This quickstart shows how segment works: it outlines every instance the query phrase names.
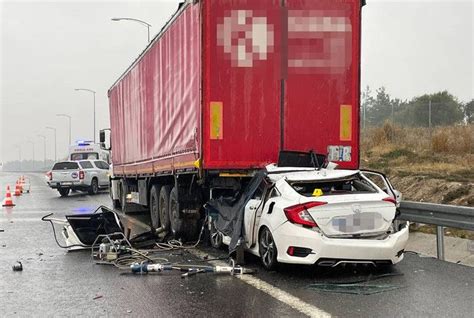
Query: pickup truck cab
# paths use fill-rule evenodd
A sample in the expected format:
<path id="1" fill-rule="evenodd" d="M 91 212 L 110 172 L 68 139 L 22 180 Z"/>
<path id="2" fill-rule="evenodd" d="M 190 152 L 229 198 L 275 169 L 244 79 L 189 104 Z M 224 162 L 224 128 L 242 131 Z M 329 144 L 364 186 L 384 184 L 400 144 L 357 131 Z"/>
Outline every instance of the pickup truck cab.
<path id="1" fill-rule="evenodd" d="M 68 196 L 69 192 L 72 190 L 86 191 L 90 194 L 97 194 L 101 188 L 108 188 L 109 184 L 109 175 L 108 177 L 109 166 L 105 161 L 99 160 L 83 160 L 79 161 L 63 161 L 55 163 L 49 175 L 48 185 L 53 189 L 57 189 L 62 197 Z"/>

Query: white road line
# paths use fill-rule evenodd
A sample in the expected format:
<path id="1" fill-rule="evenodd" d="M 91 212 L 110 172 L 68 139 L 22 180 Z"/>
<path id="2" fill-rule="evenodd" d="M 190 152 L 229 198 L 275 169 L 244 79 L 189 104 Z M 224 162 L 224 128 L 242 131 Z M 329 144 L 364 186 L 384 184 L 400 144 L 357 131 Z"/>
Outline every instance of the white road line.
<path id="1" fill-rule="evenodd" d="M 252 275 L 236 275 L 240 280 L 265 293 L 295 310 L 309 317 L 319 318 L 326 317 L 331 317 L 331 315 L 323 310 L 302 300 L 301 299 L 286 292 Z M 189 249 L 188 251 L 198 257 L 202 258 L 209 255 L 196 249 Z M 218 266 L 228 266 L 228 264 L 222 261 L 214 260 L 208 262 L 213 265 Z"/>

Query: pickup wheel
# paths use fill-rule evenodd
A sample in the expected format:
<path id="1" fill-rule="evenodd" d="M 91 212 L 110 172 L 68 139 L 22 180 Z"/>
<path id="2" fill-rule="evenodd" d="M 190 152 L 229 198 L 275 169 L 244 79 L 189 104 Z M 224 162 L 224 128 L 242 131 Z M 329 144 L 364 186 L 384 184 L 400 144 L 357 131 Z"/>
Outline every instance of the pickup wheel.
<path id="1" fill-rule="evenodd" d="M 159 196 L 159 215 L 161 226 L 165 231 L 169 231 L 170 227 L 170 222 L 171 224 L 170 217 L 171 212 L 170 209 L 170 198 L 171 186 L 167 185 L 165 185 L 161 187 L 161 188 Z"/>
<path id="2" fill-rule="evenodd" d="M 160 194 L 161 186 L 157 185 L 153 185 L 151 188 L 150 193 L 150 212 L 151 224 L 152 232 L 154 233 L 160 226 Z"/>
<path id="3" fill-rule="evenodd" d="M 171 228 L 171 231 L 174 237 L 177 238 L 181 237 L 183 235 L 183 231 L 184 227 L 183 224 L 183 220 L 180 216 L 179 209 L 178 195 L 178 191 L 176 187 L 173 187 L 170 194 L 169 203 L 169 208 Z"/>
<path id="4" fill-rule="evenodd" d="M 69 195 L 70 189 L 71 188 L 59 188 L 58 191 L 61 197 L 67 197 Z"/>
<path id="5" fill-rule="evenodd" d="M 94 177 L 91 182 L 91 185 L 88 191 L 89 194 L 91 195 L 95 195 L 97 194 L 99 189 L 98 185 L 98 181 L 97 178 Z"/>

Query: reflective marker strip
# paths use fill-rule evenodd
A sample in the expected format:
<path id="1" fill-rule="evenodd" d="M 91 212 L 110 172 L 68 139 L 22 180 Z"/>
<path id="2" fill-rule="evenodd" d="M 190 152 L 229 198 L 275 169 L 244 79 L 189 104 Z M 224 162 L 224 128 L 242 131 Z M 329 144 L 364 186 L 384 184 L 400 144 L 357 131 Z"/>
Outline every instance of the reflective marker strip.
<path id="1" fill-rule="evenodd" d="M 223 103 L 221 102 L 210 102 L 210 139 L 213 140 L 219 140 L 223 139 Z"/>
<path id="2" fill-rule="evenodd" d="M 350 105 L 341 105 L 340 108 L 340 140 L 343 141 L 351 141 L 352 139 L 352 106 Z"/>
<path id="3" fill-rule="evenodd" d="M 331 315 L 323 310 L 316 307 L 268 283 L 252 275 L 245 274 L 235 276 L 244 282 L 261 291 L 281 302 L 284 303 L 293 309 L 309 317 L 319 318 L 326 317 L 331 317 Z M 188 251 L 198 257 L 203 258 L 206 256 L 211 256 L 207 253 L 204 253 L 196 249 L 189 249 Z M 216 260 L 218 261 L 209 261 L 209 263 L 215 266 L 229 266 L 225 262 Z"/>

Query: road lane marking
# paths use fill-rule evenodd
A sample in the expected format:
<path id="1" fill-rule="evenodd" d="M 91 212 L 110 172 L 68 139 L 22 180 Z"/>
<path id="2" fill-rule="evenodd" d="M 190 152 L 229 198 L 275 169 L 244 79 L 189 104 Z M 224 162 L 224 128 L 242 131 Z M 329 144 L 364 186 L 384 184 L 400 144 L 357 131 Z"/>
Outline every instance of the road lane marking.
<path id="1" fill-rule="evenodd" d="M 287 305 L 293 309 L 309 317 L 318 318 L 327 317 L 331 317 L 331 314 L 292 295 L 252 275 L 234 275 L 238 278 L 249 285 L 263 292 L 277 300 Z M 188 249 L 189 252 L 202 259 L 209 254 L 196 249 Z M 228 266 L 228 264 L 222 261 L 217 260 L 213 260 L 208 262 L 215 266 Z"/>

